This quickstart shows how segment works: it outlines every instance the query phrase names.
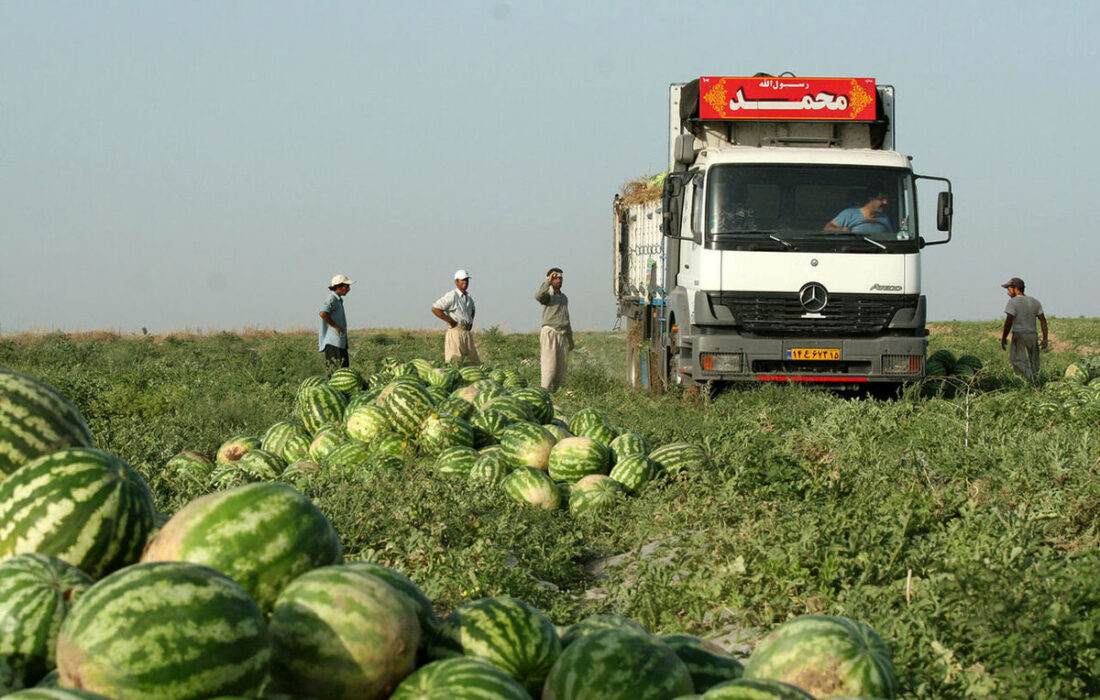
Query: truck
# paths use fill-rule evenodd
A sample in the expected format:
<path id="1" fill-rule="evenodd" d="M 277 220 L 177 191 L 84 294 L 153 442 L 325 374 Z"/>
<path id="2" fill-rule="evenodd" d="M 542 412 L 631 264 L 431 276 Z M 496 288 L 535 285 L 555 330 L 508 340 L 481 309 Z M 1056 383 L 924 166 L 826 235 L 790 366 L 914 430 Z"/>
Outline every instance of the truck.
<path id="1" fill-rule="evenodd" d="M 743 382 L 808 382 L 887 393 L 925 377 L 927 303 L 921 289 L 921 252 L 925 247 L 950 242 L 954 195 L 948 178 L 914 174 L 911 158 L 895 151 L 895 89 L 872 78 L 799 78 L 786 72 L 782 76 L 704 77 L 669 87 L 668 170 L 660 176 L 634 183 L 614 197 L 614 291 L 628 339 L 627 375 L 634 388 L 663 390 L 672 385 L 696 386 Z M 925 238 L 918 222 L 917 183 L 935 193 L 935 237 Z"/>

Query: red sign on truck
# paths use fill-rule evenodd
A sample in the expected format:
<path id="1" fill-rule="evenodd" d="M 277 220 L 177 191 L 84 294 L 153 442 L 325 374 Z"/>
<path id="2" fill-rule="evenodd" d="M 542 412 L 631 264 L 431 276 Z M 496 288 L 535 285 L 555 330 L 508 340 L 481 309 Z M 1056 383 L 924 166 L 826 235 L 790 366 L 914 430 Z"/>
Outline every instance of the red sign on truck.
<path id="1" fill-rule="evenodd" d="M 700 119 L 736 120 L 873 121 L 876 116 L 876 84 L 873 78 L 717 77 L 700 77 Z"/>

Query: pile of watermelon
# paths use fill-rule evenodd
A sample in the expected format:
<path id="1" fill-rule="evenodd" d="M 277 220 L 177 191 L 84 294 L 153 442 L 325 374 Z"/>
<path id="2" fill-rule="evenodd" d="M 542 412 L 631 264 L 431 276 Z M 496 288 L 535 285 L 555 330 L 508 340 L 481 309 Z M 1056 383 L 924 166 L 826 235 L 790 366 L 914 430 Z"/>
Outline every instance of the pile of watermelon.
<path id="1" fill-rule="evenodd" d="M 1037 400 L 1037 412 L 1043 415 L 1066 415 L 1089 417 L 1100 417 L 1100 357 L 1083 357 L 1068 365 L 1062 378 L 1056 381 L 1049 382 L 1042 386 L 1041 393 Z"/>
<path id="2" fill-rule="evenodd" d="M 366 377 L 353 368 L 339 369 L 329 378 L 318 376 L 305 379 L 298 388 L 294 415 L 269 427 L 262 436 L 238 435 L 225 440 L 212 458 L 195 451 L 182 451 L 167 464 L 179 479 L 213 491 L 261 481 L 278 480 L 300 486 L 323 470 L 336 470 L 366 478 L 379 469 L 401 469 L 409 460 L 424 460 L 439 478 L 471 480 L 501 488 L 517 501 L 549 509 L 564 507 L 577 516 L 600 513 L 657 482 L 706 465 L 709 457 L 700 446 L 680 441 L 653 448 L 645 436 L 614 423 L 604 411 L 587 407 L 566 418 L 545 389 L 530 386 L 516 370 L 444 366 L 419 358 L 404 363 L 385 357 L 378 370 Z"/>
<path id="3" fill-rule="evenodd" d="M 333 698 L 802 698 L 848 696 L 896 698 L 896 682 L 889 654 L 878 634 L 862 623 L 842 617 L 806 616 L 787 621 L 762 640 L 744 664 L 703 639 L 687 635 L 655 635 L 633 620 L 610 615 L 595 616 L 561 629 L 528 602 L 504 596 L 476 599 L 440 618 L 416 583 L 398 571 L 371 562 L 345 562 L 339 536 L 313 502 L 285 482 L 264 478 L 197 497 L 169 518 L 157 512 L 143 477 L 121 459 L 98 449 L 79 411 L 55 390 L 24 375 L 0 370 L 0 567 L 0 691 L 7 698 Z M 511 463 L 545 460 L 546 470 L 525 463 L 508 473 L 553 473 L 577 495 L 581 484 L 615 480 L 602 472 L 616 446 L 598 412 L 580 412 L 564 428 L 574 435 L 557 438 L 556 431 L 532 421 L 512 421 L 499 439 L 499 457 Z M 218 461 L 238 464 L 263 446 L 223 445 Z M 374 398 L 402 392 L 390 379 Z M 528 440 L 537 428 L 554 436 L 554 442 Z M 418 450 L 425 446 L 426 417 L 416 438 Z M 314 439 L 330 423 L 314 422 Z M 259 462 L 246 468 L 260 474 L 265 467 Z M 306 400 L 303 415 L 320 404 Z M 409 400 L 392 402 L 403 412 Z M 588 454 L 603 455 L 597 467 Z"/>

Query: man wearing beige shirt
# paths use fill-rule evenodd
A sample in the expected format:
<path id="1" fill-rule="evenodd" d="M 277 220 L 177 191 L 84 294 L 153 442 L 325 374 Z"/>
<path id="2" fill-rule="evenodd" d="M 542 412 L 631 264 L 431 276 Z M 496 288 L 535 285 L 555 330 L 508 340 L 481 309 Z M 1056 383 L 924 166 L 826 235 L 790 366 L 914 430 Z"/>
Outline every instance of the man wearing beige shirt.
<path id="1" fill-rule="evenodd" d="M 542 326 L 540 331 L 541 367 L 541 386 L 549 391 L 553 392 L 565 384 L 567 362 L 567 353 L 574 348 L 573 338 L 568 309 L 568 299 L 561 290 L 563 271 L 555 267 L 548 270 L 546 278 L 535 293 L 535 298 L 542 306 Z"/>
<path id="2" fill-rule="evenodd" d="M 446 323 L 450 329 L 446 330 L 444 353 L 446 362 L 467 365 L 479 365 L 480 361 L 477 349 L 474 343 L 471 331 L 476 309 L 473 299 L 468 293 L 470 274 L 464 269 L 455 271 L 455 287 L 433 304 L 431 311 L 438 318 Z"/>

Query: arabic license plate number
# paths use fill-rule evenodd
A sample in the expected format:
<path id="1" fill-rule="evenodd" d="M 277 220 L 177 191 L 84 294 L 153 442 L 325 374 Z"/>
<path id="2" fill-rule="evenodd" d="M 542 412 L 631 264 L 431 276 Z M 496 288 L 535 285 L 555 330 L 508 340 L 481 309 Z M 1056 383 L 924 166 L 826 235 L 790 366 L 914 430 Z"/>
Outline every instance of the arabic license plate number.
<path id="1" fill-rule="evenodd" d="M 789 360 L 826 361 L 833 361 L 840 360 L 841 355 L 839 348 L 789 348 L 786 353 Z"/>

